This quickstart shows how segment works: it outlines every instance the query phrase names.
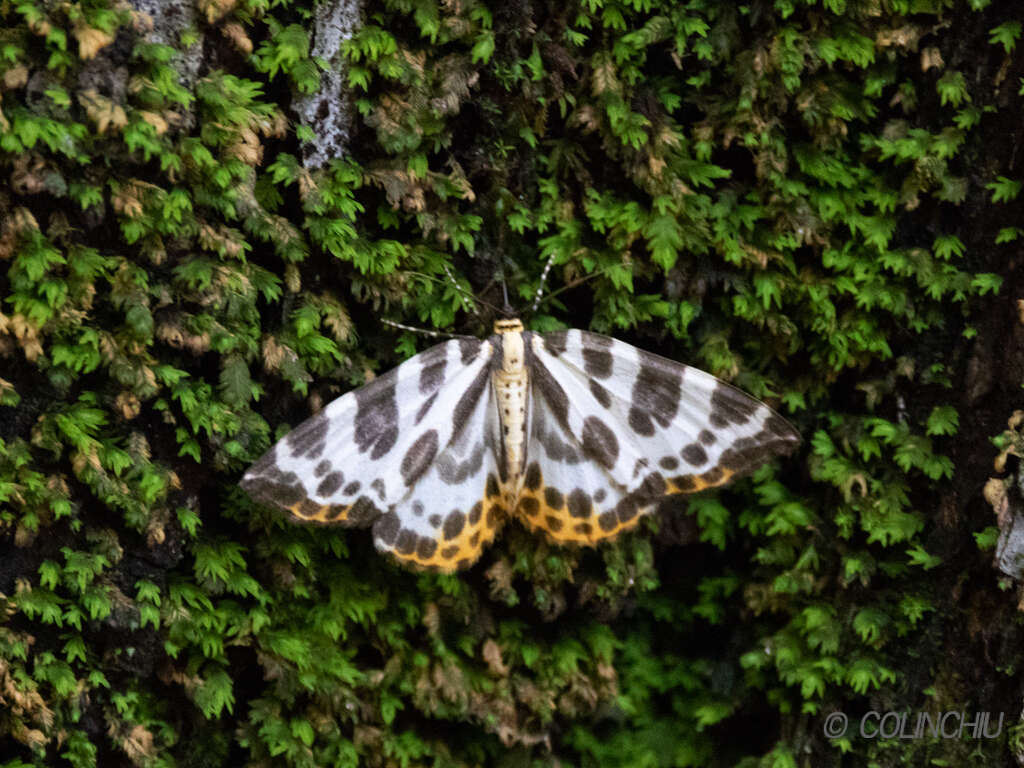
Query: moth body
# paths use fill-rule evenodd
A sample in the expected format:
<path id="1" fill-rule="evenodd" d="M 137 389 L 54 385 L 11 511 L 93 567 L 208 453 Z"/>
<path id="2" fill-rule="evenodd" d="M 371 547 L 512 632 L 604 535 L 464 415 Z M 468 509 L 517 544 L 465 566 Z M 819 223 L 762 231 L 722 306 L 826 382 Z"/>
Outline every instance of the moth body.
<path id="1" fill-rule="evenodd" d="M 507 513 L 513 511 L 522 483 L 526 441 L 529 375 L 525 360 L 525 343 L 522 323 L 517 319 L 496 321 L 493 331 L 500 337 L 502 353 L 500 364 L 493 373 L 493 384 L 496 395 L 502 438 L 502 494 Z"/>

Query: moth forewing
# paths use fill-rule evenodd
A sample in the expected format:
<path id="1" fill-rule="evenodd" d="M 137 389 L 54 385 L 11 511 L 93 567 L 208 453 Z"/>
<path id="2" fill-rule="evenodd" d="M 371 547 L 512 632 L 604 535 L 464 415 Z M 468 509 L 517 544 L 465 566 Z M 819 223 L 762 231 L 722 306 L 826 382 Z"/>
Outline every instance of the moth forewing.
<path id="1" fill-rule="evenodd" d="M 767 406 L 705 372 L 638 349 L 606 336 L 572 329 L 530 338 L 530 366 L 534 414 L 527 450 L 529 458 L 519 508 L 521 518 L 557 541 L 591 544 L 630 528 L 665 495 L 693 492 L 724 483 L 797 446 L 800 438 L 794 429 Z"/>
<path id="2" fill-rule="evenodd" d="M 475 339 L 457 339 L 434 346 L 373 381 L 337 399 L 286 435 L 246 472 L 240 485 L 255 498 L 286 510 L 306 521 L 363 525 L 377 517 L 366 509 L 381 511 L 400 501 L 456 433 L 453 413 L 458 403 L 457 395 L 472 390 L 481 378 L 487 379 L 493 346 Z M 350 517 L 356 506 L 360 512 L 356 520 Z"/>

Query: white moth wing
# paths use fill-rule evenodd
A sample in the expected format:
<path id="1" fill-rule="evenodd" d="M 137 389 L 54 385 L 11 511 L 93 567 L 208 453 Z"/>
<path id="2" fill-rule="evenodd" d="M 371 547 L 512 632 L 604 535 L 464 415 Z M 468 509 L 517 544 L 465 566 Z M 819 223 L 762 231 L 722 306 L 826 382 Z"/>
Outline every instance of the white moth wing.
<path id="1" fill-rule="evenodd" d="M 284 437 L 247 471 L 239 485 L 257 500 L 284 509 L 301 520 L 365 526 L 406 499 L 439 455 L 447 455 L 457 426 L 453 415 L 462 395 L 487 374 L 495 346 L 489 341 L 461 338 L 432 347 L 362 387 L 335 400 Z"/>
<path id="2" fill-rule="evenodd" d="M 615 481 L 606 468 L 585 455 L 580 442 L 560 425 L 557 410 L 541 393 L 541 386 L 534 377 L 531 386 L 531 407 L 527 443 L 527 463 L 516 507 L 517 517 L 529 527 L 560 543 L 591 544 L 617 534 L 623 526 L 607 531 L 601 529 L 597 522 L 602 509 L 613 508 L 629 491 Z"/>
<path id="3" fill-rule="evenodd" d="M 527 468 L 517 510 L 530 526 L 545 530 L 554 540 L 593 543 L 631 527 L 659 500 L 668 494 L 693 492 L 721 484 L 797 447 L 799 434 L 771 408 L 709 374 L 601 335 L 579 330 L 540 334 L 528 335 L 532 407 Z"/>
<path id="4" fill-rule="evenodd" d="M 440 452 L 432 450 L 436 442 L 430 435 L 437 427 L 436 420 L 424 421 L 427 430 L 419 440 L 428 450 L 411 449 L 407 455 L 417 470 L 407 494 L 373 525 L 376 546 L 401 560 L 427 569 L 448 572 L 466 567 L 478 558 L 484 546 L 494 538 L 504 518 L 498 463 L 500 452 L 500 427 L 490 367 L 485 365 L 465 388 L 444 387 L 438 400 L 438 417 L 455 426 L 446 445 Z"/>

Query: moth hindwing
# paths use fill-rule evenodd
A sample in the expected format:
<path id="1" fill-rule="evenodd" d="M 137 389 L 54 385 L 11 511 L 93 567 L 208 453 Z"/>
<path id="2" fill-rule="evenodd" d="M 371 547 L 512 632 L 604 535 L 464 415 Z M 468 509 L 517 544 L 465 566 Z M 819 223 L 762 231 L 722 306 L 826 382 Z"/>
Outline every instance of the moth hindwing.
<path id="1" fill-rule="evenodd" d="M 457 339 L 432 347 L 370 383 L 335 400 L 280 441 L 246 473 L 240 485 L 256 499 L 286 510 L 301 520 L 372 527 L 376 547 L 411 565 L 450 572 L 470 565 L 510 515 L 557 542 L 592 545 L 632 527 L 664 496 L 717 486 L 795 448 L 800 437 L 789 424 L 766 405 L 708 374 L 602 335 L 579 330 L 540 334 L 524 331 L 519 320 L 501 320 L 489 340 Z"/>

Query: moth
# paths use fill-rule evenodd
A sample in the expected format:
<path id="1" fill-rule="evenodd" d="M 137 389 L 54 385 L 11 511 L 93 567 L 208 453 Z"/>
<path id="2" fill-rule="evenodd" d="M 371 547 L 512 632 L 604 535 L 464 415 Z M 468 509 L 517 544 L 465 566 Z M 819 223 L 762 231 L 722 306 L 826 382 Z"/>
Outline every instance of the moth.
<path id="1" fill-rule="evenodd" d="M 434 346 L 360 388 L 341 396 L 289 433 L 246 472 L 240 485 L 255 499 L 285 510 L 302 521 L 371 527 L 376 547 L 411 565 L 447 573 L 470 566 L 510 516 L 559 544 L 595 545 L 633 527 L 665 497 L 721 485 L 779 455 L 787 454 L 800 442 L 797 431 L 769 407 L 707 373 L 593 332 L 569 330 L 541 334 L 525 330 L 519 319 L 501 319 L 487 340 L 462 337 Z"/>

